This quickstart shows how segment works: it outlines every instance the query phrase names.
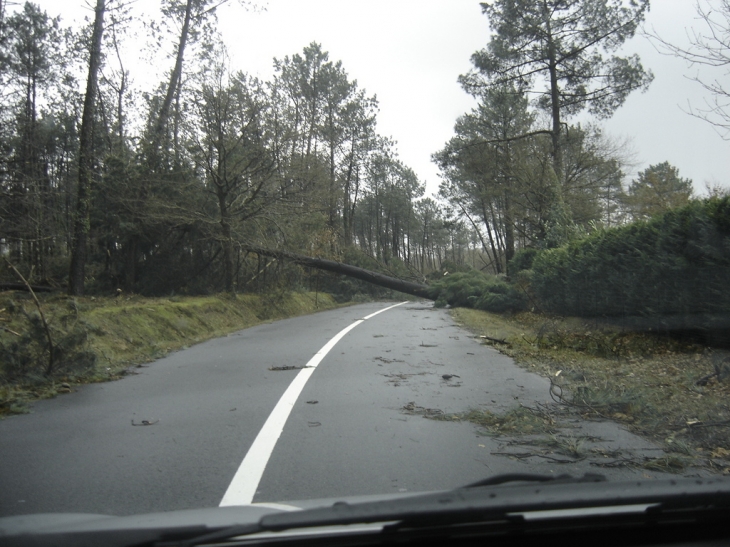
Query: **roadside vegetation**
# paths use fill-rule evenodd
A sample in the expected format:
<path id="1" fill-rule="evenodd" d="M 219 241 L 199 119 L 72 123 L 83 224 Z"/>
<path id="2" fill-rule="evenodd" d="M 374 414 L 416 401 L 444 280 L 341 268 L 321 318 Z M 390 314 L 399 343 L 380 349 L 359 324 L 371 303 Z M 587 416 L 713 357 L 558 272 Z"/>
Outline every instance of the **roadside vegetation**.
<path id="1" fill-rule="evenodd" d="M 530 312 L 503 315 L 459 307 L 452 312 L 455 319 L 501 352 L 514 358 L 519 365 L 550 379 L 552 399 L 562 408 L 554 413 L 617 421 L 633 431 L 660 444 L 672 457 L 663 464 L 657 460 L 653 465 L 679 471 L 688 466 L 701 466 L 730 474 L 730 352 L 722 349 L 711 350 L 700 344 L 673 338 L 665 333 L 654 333 L 628 330 L 607 322 L 538 314 Z M 480 425 L 494 435 L 548 433 L 554 429 L 553 415 L 520 408 L 501 417 L 477 410 L 460 417 Z"/>
<path id="2" fill-rule="evenodd" d="M 30 294 L 21 292 L 0 292 L 0 415 L 28 412 L 28 402 L 72 391 L 74 385 L 119 379 L 133 369 L 173 351 L 267 321 L 295 316 L 340 306 L 331 295 L 309 292 L 284 292 L 266 295 L 222 295 L 191 297 L 150 298 L 141 296 L 95 297 L 71 297 L 56 295 L 39 297 L 47 330 Z"/>
<path id="3" fill-rule="evenodd" d="M 613 114 L 631 93 L 646 90 L 654 77 L 637 56 L 614 57 L 642 25 L 650 1 L 640 0 L 620 10 L 614 2 L 512 2 L 483 5 L 492 32 L 487 45 L 472 56 L 472 69 L 458 80 L 477 105 L 456 120 L 453 136 L 432 157 L 442 173 L 438 199 L 426 196 L 426 184 L 399 157 L 394 139 L 377 131 L 378 101 L 316 41 L 276 61 L 271 79 L 263 82 L 234 68 L 217 32 L 215 1 L 164 2 L 151 39 L 160 53 L 176 48 L 175 64 L 149 90 L 138 87 L 122 60 L 129 22 L 143 16 L 132 7 L 123 17 L 104 20 L 105 9 L 95 10 L 95 27 L 111 31 L 89 40 L 87 29 L 72 29 L 31 2 L 8 9 L 1 3 L 0 90 L 9 98 L 0 109 L 0 254 L 9 267 L 0 269 L 0 289 L 37 287 L 40 301 L 20 292 L 0 293 L 0 413 L 23 411 L 26 400 L 71 390 L 74 383 L 117 378 L 129 367 L 190 344 L 263 321 L 389 294 L 362 281 L 373 271 L 407 283 L 442 306 L 462 307 L 455 316 L 527 367 L 553 379 L 555 400 L 575 413 L 618 420 L 687 456 L 725 470 L 730 437 L 726 379 L 730 366 L 717 348 L 730 343 L 730 198 L 726 187 L 707 188 L 712 199 L 696 200 L 693 183 L 668 162 L 650 165 L 629 182 L 627 150 L 604 133 L 599 122 Z M 532 419 L 519 408 L 511 417 L 471 416 L 493 430 L 514 429 Z M 343 264 L 368 270 L 356 279 L 314 271 L 325 259 L 330 273 Z M 727 59 L 727 39 L 705 51 Z M 577 123 L 580 112 L 593 116 L 591 123 Z M 722 103 L 714 114 L 728 114 Z"/>
<path id="4" fill-rule="evenodd" d="M 431 285 L 437 304 L 457 306 L 455 318 L 523 366 L 550 379 L 552 399 L 566 412 L 591 418 L 614 420 L 663 445 L 673 457 L 660 464 L 676 470 L 693 464 L 730 472 L 730 304 L 727 288 L 730 277 L 730 197 L 699 200 L 620 228 L 595 230 L 590 236 L 573 238 L 568 244 L 549 249 L 527 249 L 516 254 L 509 266 L 509 277 L 487 276 L 475 271 L 447 274 Z M 462 416 L 496 434 L 538 431 L 549 432 L 552 418 L 549 414 L 530 416 L 529 410 L 521 409 L 502 417 L 478 410 Z"/>

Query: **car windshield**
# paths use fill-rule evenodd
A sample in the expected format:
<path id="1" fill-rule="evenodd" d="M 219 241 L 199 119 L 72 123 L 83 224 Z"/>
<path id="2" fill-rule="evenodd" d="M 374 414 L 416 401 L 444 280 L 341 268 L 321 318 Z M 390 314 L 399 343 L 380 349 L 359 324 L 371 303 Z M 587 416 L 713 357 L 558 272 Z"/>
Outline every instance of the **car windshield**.
<path id="1" fill-rule="evenodd" d="M 609 480 L 716 477 L 730 473 L 730 178 L 728 80 L 730 5 L 722 0 L 489 0 L 376 0 L 365 2 L 330 0 L 40 0 L 0 5 L 0 517 L 46 513 L 125 515 L 261 504 L 280 508 L 308 500 L 338 500 L 450 490 L 468 485 L 574 476 Z"/>

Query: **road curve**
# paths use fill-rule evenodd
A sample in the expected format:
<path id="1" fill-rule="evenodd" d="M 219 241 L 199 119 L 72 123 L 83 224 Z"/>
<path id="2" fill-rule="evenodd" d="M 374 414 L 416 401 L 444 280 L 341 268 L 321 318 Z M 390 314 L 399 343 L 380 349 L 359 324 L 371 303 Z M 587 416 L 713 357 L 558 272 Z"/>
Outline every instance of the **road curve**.
<path id="1" fill-rule="evenodd" d="M 259 433 L 284 393 L 313 356 L 346 327 L 394 303 L 369 303 L 256 326 L 161 358 L 119 381 L 80 387 L 77 392 L 35 404 L 32 413 L 0 420 L 0 516 L 46 512 L 82 512 L 120 515 L 219 506 Z M 253 502 L 264 502 L 453 488 L 498 473 L 520 471 L 554 473 L 591 471 L 588 462 L 569 469 L 547 459 L 529 463 L 494 455 L 500 441 L 482 435 L 471 423 L 425 419 L 423 413 L 453 413 L 481 407 L 500 413 L 521 404 L 548 403 L 550 382 L 515 366 L 511 360 L 479 342 L 453 322 L 446 310 L 434 309 L 430 303 L 408 302 L 358 323 L 341 338 L 319 362 L 293 404 L 253 493 Z M 615 427 L 610 433 L 616 442 L 639 442 Z"/>

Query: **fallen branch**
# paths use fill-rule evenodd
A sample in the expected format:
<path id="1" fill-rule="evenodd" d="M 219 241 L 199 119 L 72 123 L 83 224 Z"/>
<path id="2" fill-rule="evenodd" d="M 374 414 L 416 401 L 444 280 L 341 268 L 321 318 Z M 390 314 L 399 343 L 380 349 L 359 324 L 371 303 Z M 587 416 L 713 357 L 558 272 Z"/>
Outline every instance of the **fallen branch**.
<path id="1" fill-rule="evenodd" d="M 584 457 L 576 459 L 569 459 L 559 458 L 545 454 L 542 454 L 530 452 L 521 453 L 499 452 L 491 452 L 492 455 L 499 455 L 511 457 L 514 457 L 518 459 L 525 459 L 531 457 L 537 457 L 547 459 L 555 463 L 566 464 L 577 463 L 584 460 L 586 458 Z"/>
<path id="2" fill-rule="evenodd" d="M 586 409 L 605 419 L 611 419 L 592 406 L 583 401 L 583 404 L 579 404 L 568 400 L 563 397 L 563 393 L 562 386 L 553 382 L 552 378 L 549 378 L 551 384 L 550 387 L 550 395 L 554 402 L 570 407 L 580 409 Z M 559 390 L 558 392 L 555 388 Z"/>
<path id="3" fill-rule="evenodd" d="M 724 421 L 704 423 L 700 422 L 685 425 L 687 427 L 691 428 L 714 427 L 730 427 L 730 420 L 726 420 Z"/>
<path id="4" fill-rule="evenodd" d="M 9 260 L 5 257 L 5 261 L 15 274 L 23 283 L 31 295 L 37 308 L 44 328 L 48 343 L 49 360 L 45 374 L 47 377 L 53 372 L 54 362 L 54 356 L 55 350 L 49 325 L 46 319 L 39 301 L 33 289 L 29 283 L 25 278 Z"/>
<path id="5" fill-rule="evenodd" d="M 624 467 L 639 467 L 642 465 L 634 459 L 626 458 L 619 459 L 607 462 L 594 461 L 590 462 L 590 465 L 601 467 L 611 468 Z"/>
<path id="6" fill-rule="evenodd" d="M 491 452 L 492 455 L 499 455 L 517 458 L 518 459 L 523 459 L 536 456 L 536 454 L 531 452 L 520 453 L 500 452 Z"/>
<path id="7" fill-rule="evenodd" d="M 708 384 L 710 380 L 717 376 L 718 376 L 717 372 L 714 372 L 710 374 L 702 377 L 696 381 L 694 385 L 699 386 L 704 386 Z"/>
<path id="8" fill-rule="evenodd" d="M 727 368 L 730 363 L 730 358 L 726 358 L 724 364 L 714 364 L 715 371 L 712 373 L 702 377 L 695 382 L 695 386 L 706 386 L 713 378 L 717 378 L 718 381 L 721 381 L 728 376 L 728 372 Z"/>
<path id="9" fill-rule="evenodd" d="M 42 292 L 53 292 L 55 289 L 52 287 L 47 286 L 31 285 L 20 283 L 16 283 L 6 282 L 4 283 L 0 283 L 0 291 L 20 290 L 24 291 L 28 291 L 30 287 L 35 293 Z"/>

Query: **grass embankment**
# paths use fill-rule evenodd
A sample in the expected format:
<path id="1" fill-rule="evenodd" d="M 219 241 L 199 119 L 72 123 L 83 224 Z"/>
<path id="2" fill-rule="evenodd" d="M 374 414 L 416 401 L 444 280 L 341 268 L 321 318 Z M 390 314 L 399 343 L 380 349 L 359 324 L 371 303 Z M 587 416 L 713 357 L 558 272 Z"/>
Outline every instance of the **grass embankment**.
<path id="1" fill-rule="evenodd" d="M 222 295 L 198 297 L 145 298 L 137 296 L 114 298 L 50 296 L 40 297 L 45 316 L 49 324 L 53 341 L 59 346 L 74 344 L 73 353 L 59 351 L 56 368 L 47 375 L 48 347 L 38 313 L 29 295 L 17 292 L 0 293 L 0 347 L 2 351 L 0 367 L 0 415 L 28 412 L 28 402 L 71 391 L 73 384 L 105 381 L 121 378 L 130 366 L 151 361 L 173 351 L 267 321 L 306 314 L 339 306 L 328 294 L 288 293 L 277 295 Z"/>
<path id="2" fill-rule="evenodd" d="M 520 366 L 551 379 L 553 397 L 566 412 L 589 418 L 608 419 L 620 422 L 629 429 L 661 444 L 672 455 L 670 467 L 703 466 L 730 474 L 730 379 L 724 379 L 730 368 L 727 351 L 709 351 L 700 346 L 652 333 L 627 331 L 608 325 L 571 318 L 553 318 L 527 313 L 505 316 L 476 310 L 459 308 L 453 311 L 454 318 L 477 335 L 508 342 L 504 344 L 484 338 L 485 343 L 492 344 L 502 352 L 513 357 Z M 521 408 L 499 417 L 488 412 L 474 411 L 463 417 L 481 425 L 494 434 L 530 433 L 532 429 L 549 431 L 550 421 L 545 415 L 536 420 L 529 409 Z M 526 432 L 520 423 L 529 426 Z"/>

